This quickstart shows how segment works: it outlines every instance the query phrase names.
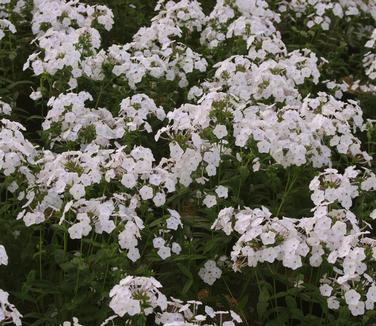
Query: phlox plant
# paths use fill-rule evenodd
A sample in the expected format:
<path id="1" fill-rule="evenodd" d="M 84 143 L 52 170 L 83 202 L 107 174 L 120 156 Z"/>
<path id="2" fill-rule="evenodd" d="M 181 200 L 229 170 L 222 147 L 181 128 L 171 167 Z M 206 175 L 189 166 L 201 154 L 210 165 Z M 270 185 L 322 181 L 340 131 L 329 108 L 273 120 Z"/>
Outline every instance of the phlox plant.
<path id="1" fill-rule="evenodd" d="M 364 0 L 94 0 L 0 0 L 0 326 L 7 325 L 107 325 L 224 326 L 247 325 L 376 325 L 376 162 L 376 2 Z"/>

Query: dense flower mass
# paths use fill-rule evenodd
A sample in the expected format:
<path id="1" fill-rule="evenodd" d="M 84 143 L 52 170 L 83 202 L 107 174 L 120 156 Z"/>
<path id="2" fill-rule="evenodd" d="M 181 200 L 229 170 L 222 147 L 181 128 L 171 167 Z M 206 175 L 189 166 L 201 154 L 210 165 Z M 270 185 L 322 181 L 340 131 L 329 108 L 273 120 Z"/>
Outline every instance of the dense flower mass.
<path id="1" fill-rule="evenodd" d="M 224 319 L 230 319 L 223 323 L 223 325 L 232 326 L 237 322 L 241 322 L 241 318 L 233 311 L 227 312 L 214 311 L 210 306 L 205 306 L 204 311 L 200 314 L 198 314 L 202 302 L 198 301 L 191 301 L 185 302 L 171 298 L 170 302 L 165 295 L 157 289 L 163 286 L 153 278 L 128 276 L 121 280 L 120 283 L 113 288 L 110 293 L 111 301 L 110 306 L 118 316 L 123 316 L 127 314 L 131 316 L 142 312 L 146 315 L 155 314 L 155 325 L 196 325 L 197 323 L 206 322 L 214 318 L 218 315 L 225 315 Z M 161 312 L 154 312 L 158 310 Z"/>
<path id="2" fill-rule="evenodd" d="M 3 77 L 0 101 L 0 199 L 3 204 L 0 213 L 0 269 L 15 273 L 15 280 L 0 283 L 0 324 L 41 324 L 70 326 L 89 325 L 191 325 L 234 326 L 240 324 L 331 324 L 336 320 L 359 323 L 359 317 L 375 324 L 376 282 L 376 173 L 374 160 L 376 133 L 376 3 L 363 0 L 303 0 L 281 1 L 257 0 L 152 0 L 155 11 L 146 25 L 128 26 L 135 34 L 113 38 L 120 24 L 148 4 L 108 1 L 108 6 L 82 0 L 0 0 L 0 51 L 11 51 L 9 72 L 4 58 L 4 71 L 13 77 Z M 339 46 L 331 52 L 327 48 L 337 41 Z M 11 81 L 19 75 L 31 79 Z"/>

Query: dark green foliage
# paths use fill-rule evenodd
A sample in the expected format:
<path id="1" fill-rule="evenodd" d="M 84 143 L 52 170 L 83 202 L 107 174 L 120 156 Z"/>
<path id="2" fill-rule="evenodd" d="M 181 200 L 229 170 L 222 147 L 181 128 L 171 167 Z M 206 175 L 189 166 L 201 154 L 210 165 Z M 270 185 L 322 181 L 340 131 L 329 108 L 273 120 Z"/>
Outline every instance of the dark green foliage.
<path id="1" fill-rule="evenodd" d="M 132 275 L 155 276 L 165 287 L 163 293 L 185 299 L 199 299 L 220 310 L 232 309 L 240 314 L 246 325 L 280 326 L 285 325 L 357 325 L 376 325 L 376 311 L 370 311 L 361 319 L 355 319 L 345 310 L 334 312 L 329 310 L 317 287 L 319 278 L 325 273 L 325 265 L 316 270 L 305 264 L 298 276 L 279 264 L 271 264 L 255 269 L 245 269 L 237 274 L 227 273 L 210 288 L 196 275 L 205 260 L 230 251 L 236 239 L 213 232 L 210 228 L 219 211 L 212 209 L 198 209 L 192 195 L 197 188 L 181 189 L 168 198 L 169 207 L 179 209 L 184 223 L 184 236 L 179 240 L 183 249 L 183 253 L 161 261 L 151 249 L 152 237 L 166 218 L 166 212 L 161 209 L 152 215 L 147 206 L 139 208 L 146 226 L 142 234 L 145 239 L 140 249 L 143 259 L 133 263 L 119 250 L 116 236 L 93 236 L 80 240 L 70 240 L 66 228 L 58 224 L 59 218 L 54 216 L 44 224 L 27 228 L 16 217 L 20 209 L 19 201 L 6 191 L 7 184 L 2 182 L 0 190 L 0 241 L 7 249 L 10 265 L 8 269 L 0 269 L 0 287 L 9 290 L 13 302 L 24 315 L 24 325 L 56 325 L 76 315 L 84 325 L 98 325 L 113 312 L 108 306 L 110 289 L 130 270 Z M 245 204 L 251 208 L 265 205 L 277 216 L 301 217 L 310 214 L 310 194 L 307 185 L 317 171 L 308 166 L 284 169 L 276 165 L 263 172 L 253 173 L 251 169 L 253 157 L 250 150 L 241 162 L 230 156 L 219 169 L 218 177 L 222 185 L 229 187 L 231 201 L 241 206 Z M 23 71 L 22 66 L 30 52 L 31 33 L 24 24 L 20 24 L 18 34 L 0 42 L 0 97 L 14 106 L 13 118 L 26 126 L 28 139 L 41 146 L 48 146 L 47 135 L 40 135 L 40 125 L 47 111 L 45 98 L 37 105 L 27 97 L 31 88 L 44 87 L 50 96 L 58 94 L 59 85 L 52 86 L 53 81 L 47 76 L 35 77 L 28 71 Z M 373 23 L 368 19 L 349 24 L 337 20 L 329 33 L 316 28 L 306 29 L 304 17 L 295 23 L 283 18 L 279 27 L 284 41 L 290 50 L 306 47 L 330 61 L 323 70 L 323 79 L 346 80 L 364 79 L 362 68 L 363 45 L 369 34 L 359 35 L 355 32 L 359 24 L 365 25 Z M 129 42 L 140 27 L 149 25 L 154 14 L 155 0 L 99 0 L 94 3 L 105 4 L 113 10 L 115 18 L 114 29 L 103 34 L 104 47 Z M 121 99 L 135 94 L 128 85 L 113 76 L 101 82 L 79 79 L 79 87 L 95 95 L 95 107 L 107 107 L 114 115 L 118 112 Z M 168 111 L 187 102 L 187 93 L 179 88 L 176 83 L 147 77 L 140 84 L 137 92 L 147 94 Z M 236 39 L 224 43 L 213 53 L 201 47 L 196 35 L 187 35 L 187 44 L 199 49 L 208 59 L 210 65 L 234 54 L 245 54 L 247 50 L 244 41 Z M 140 133 L 135 136 L 126 135 L 122 142 L 127 145 L 148 144 L 160 158 L 167 155 L 168 147 L 165 141 L 153 142 L 148 134 Z M 376 96 L 372 94 L 356 94 L 346 94 L 346 98 L 359 100 L 366 119 L 376 119 Z M 370 196 L 356 199 L 354 213 L 369 214 L 376 206 L 376 199 Z M 373 156 L 376 152 L 376 128 L 360 136 L 367 151 Z M 189 78 L 190 85 L 196 85 L 213 75 L 214 69 L 204 73 L 192 73 Z M 324 90 L 312 85 L 303 85 L 301 90 L 304 95 Z M 341 171 L 348 163 L 346 158 L 337 156 L 333 165 Z M 215 0 L 202 0 L 202 6 L 207 14 L 215 6 Z M 301 288 L 296 286 L 301 279 L 317 286 Z M 106 193 L 107 189 L 100 183 L 91 193 Z M 93 136 L 93 131 L 88 129 L 82 135 L 88 142 Z M 152 325 L 146 320 L 132 321 L 132 325 Z M 64 145 L 60 150 L 78 149 L 77 144 Z M 221 121 L 223 110 L 219 109 L 217 119 Z M 260 158 L 266 162 L 271 158 L 266 155 Z M 121 185 L 114 184 L 110 186 L 121 189 Z M 51 134 L 59 129 L 56 125 Z M 269 1 L 273 7 L 276 1 Z"/>

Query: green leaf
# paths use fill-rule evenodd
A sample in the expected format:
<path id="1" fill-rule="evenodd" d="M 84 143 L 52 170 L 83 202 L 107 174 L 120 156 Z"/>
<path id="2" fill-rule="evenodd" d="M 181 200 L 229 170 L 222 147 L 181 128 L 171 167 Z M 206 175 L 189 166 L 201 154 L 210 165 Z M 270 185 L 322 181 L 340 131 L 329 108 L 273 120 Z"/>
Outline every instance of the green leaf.
<path id="1" fill-rule="evenodd" d="M 188 279 L 185 284 L 182 290 L 182 294 L 186 294 L 192 286 L 194 282 L 194 280 L 192 279 Z"/>
<path id="2" fill-rule="evenodd" d="M 186 276 L 190 279 L 193 279 L 193 276 L 189 269 L 185 266 L 182 264 L 178 263 L 176 264 L 180 271 Z"/>

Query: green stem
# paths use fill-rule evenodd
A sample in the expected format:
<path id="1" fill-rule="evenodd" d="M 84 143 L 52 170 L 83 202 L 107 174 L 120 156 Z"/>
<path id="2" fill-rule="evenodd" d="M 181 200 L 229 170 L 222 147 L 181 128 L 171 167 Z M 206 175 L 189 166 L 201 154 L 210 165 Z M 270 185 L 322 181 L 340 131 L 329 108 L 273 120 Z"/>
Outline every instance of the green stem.
<path id="1" fill-rule="evenodd" d="M 235 300 L 235 302 L 237 302 L 236 298 L 233 296 L 232 292 L 227 283 L 225 279 L 226 278 L 222 278 L 222 280 L 223 280 L 228 292 L 229 292 L 229 293 L 233 300 Z M 239 309 L 239 312 L 241 316 L 244 323 L 249 326 L 249 325 L 243 311 Z"/>
<path id="2" fill-rule="evenodd" d="M 75 296 L 77 295 L 78 291 L 79 284 L 80 272 L 79 265 L 77 269 L 76 279 L 75 292 Z M 83 248 L 83 242 L 81 238 L 80 243 L 80 258 L 82 258 Z"/>
<path id="3" fill-rule="evenodd" d="M 280 216 L 279 215 L 285 203 L 288 196 L 292 189 L 294 184 L 297 179 L 297 177 L 294 173 L 292 177 L 289 169 L 288 172 L 288 178 L 283 195 L 279 206 L 277 210 L 276 216 Z"/>
<path id="4" fill-rule="evenodd" d="M 43 277 L 42 266 L 42 252 L 43 242 L 42 231 L 42 227 L 40 228 L 39 241 L 39 271 L 40 279 L 41 281 Z"/>
<path id="5" fill-rule="evenodd" d="M 278 307 L 277 296 L 277 292 L 276 283 L 273 270 L 272 269 L 270 265 L 271 264 L 267 264 L 268 267 L 272 277 L 273 281 L 273 294 L 274 300 L 275 310 L 277 314 L 277 318 L 279 314 L 277 307 Z"/>

